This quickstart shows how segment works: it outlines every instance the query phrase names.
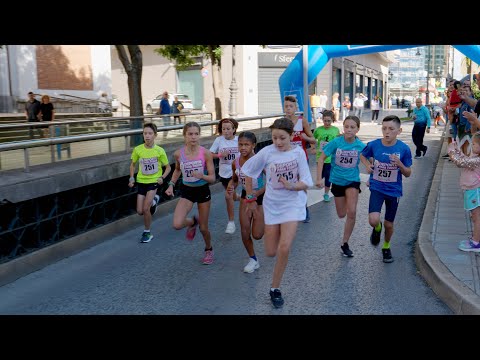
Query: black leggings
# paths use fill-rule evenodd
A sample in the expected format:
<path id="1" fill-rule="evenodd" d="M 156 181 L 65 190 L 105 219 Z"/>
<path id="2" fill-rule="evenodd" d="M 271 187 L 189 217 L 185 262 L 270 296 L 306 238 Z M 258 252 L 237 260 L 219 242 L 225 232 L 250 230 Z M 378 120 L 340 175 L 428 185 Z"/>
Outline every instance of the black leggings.
<path id="1" fill-rule="evenodd" d="M 379 110 L 372 110 L 372 121 L 374 120 L 378 120 L 379 112 Z"/>

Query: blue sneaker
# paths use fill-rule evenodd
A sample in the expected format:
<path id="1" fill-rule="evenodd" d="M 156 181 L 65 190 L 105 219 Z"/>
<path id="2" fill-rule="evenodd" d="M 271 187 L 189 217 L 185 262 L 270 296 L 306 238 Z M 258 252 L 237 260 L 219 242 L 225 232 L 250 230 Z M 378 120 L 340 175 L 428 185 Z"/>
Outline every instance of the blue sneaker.
<path id="1" fill-rule="evenodd" d="M 323 196 L 324 202 L 330 202 L 331 200 L 330 196 L 328 195 L 330 194 L 324 194 Z"/>
<path id="2" fill-rule="evenodd" d="M 150 242 L 153 238 L 153 235 L 149 232 L 143 232 L 141 239 L 141 243 L 146 243 Z"/>
<path id="3" fill-rule="evenodd" d="M 459 246 L 458 247 L 460 250 L 468 252 L 475 252 L 480 253 L 480 244 L 479 242 L 476 246 L 473 242 L 472 239 L 468 239 L 470 240 L 460 242 Z"/>

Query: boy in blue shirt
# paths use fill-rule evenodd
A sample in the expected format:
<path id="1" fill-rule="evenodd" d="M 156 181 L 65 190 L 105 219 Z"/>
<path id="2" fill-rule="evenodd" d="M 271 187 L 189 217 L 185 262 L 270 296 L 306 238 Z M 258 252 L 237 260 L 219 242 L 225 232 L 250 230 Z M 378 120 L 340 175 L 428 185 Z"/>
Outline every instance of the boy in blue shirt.
<path id="1" fill-rule="evenodd" d="M 373 227 L 370 239 L 371 243 L 376 246 L 379 244 L 381 235 L 382 225 L 380 218 L 381 209 L 385 201 L 386 210 L 384 222 L 385 232 L 385 237 L 382 249 L 383 258 L 383 262 L 388 263 L 394 262 L 391 254 L 390 243 L 394 228 L 393 224 L 396 214 L 400 197 L 403 195 L 402 190 L 402 175 L 408 178 L 411 174 L 412 155 L 409 147 L 404 142 L 397 140 L 397 136 L 402 132 L 400 119 L 396 115 L 391 115 L 384 118 L 382 124 L 383 139 L 371 140 L 363 150 L 360 156 L 361 161 L 365 166 L 370 176 L 369 223 Z"/>

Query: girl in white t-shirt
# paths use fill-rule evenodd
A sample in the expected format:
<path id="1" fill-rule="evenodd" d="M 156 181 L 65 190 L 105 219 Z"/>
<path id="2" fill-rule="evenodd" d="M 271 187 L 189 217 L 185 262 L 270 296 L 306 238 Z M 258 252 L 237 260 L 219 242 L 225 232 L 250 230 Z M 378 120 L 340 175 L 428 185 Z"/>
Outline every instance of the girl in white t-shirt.
<path id="1" fill-rule="evenodd" d="M 286 118 L 275 119 L 271 127 L 273 144 L 265 147 L 243 164 L 242 171 L 247 176 L 245 185 L 246 193 L 247 211 L 255 211 L 257 207 L 256 197 L 251 183 L 265 170 L 266 174 L 266 187 L 263 202 L 265 225 L 265 254 L 270 257 L 278 256 L 275 264 L 270 292 L 271 301 L 276 308 L 282 307 L 284 301 L 279 288 L 283 274 L 287 265 L 289 252 L 298 226 L 298 222 L 305 219 L 307 198 L 306 189 L 313 184 L 305 153 L 301 147 L 291 145 L 294 125 L 292 121 Z"/>
<path id="2" fill-rule="evenodd" d="M 238 138 L 235 134 L 238 127 L 238 122 L 231 118 L 224 118 L 219 122 L 217 131 L 220 135 L 215 140 L 210 149 L 214 159 L 219 159 L 219 171 L 220 181 L 226 191 L 229 182 L 232 178 L 232 164 L 238 156 Z M 227 208 L 228 218 L 229 220 L 225 232 L 232 235 L 235 231 L 234 214 L 234 200 L 238 200 L 236 194 L 225 191 L 225 197 Z"/>

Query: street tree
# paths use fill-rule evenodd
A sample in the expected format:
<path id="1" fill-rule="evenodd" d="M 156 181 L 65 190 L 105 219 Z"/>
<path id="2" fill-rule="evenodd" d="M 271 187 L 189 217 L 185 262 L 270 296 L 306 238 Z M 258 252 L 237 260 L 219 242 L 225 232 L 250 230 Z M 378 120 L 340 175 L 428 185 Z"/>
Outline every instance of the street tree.
<path id="1" fill-rule="evenodd" d="M 154 50 L 155 52 L 168 59 L 176 62 L 176 68 L 179 70 L 183 70 L 193 65 L 195 61 L 195 57 L 202 56 L 209 59 L 212 65 L 212 83 L 215 102 L 215 111 L 213 115 L 213 119 L 221 119 L 223 113 L 227 113 L 225 104 L 223 104 L 223 82 L 221 72 L 221 63 L 222 49 L 220 45 L 163 45 L 159 48 Z"/>
<path id="2" fill-rule="evenodd" d="M 143 128 L 143 105 L 141 88 L 142 72 L 143 65 L 142 54 L 139 45 L 115 45 L 116 50 L 117 49 L 119 58 L 122 63 L 126 73 L 127 73 L 127 78 L 129 94 L 130 108 L 130 116 L 138 116 L 140 117 L 131 121 L 131 128 Z M 131 145 L 134 146 L 140 144 L 143 140 L 141 134 L 131 137 Z"/>

